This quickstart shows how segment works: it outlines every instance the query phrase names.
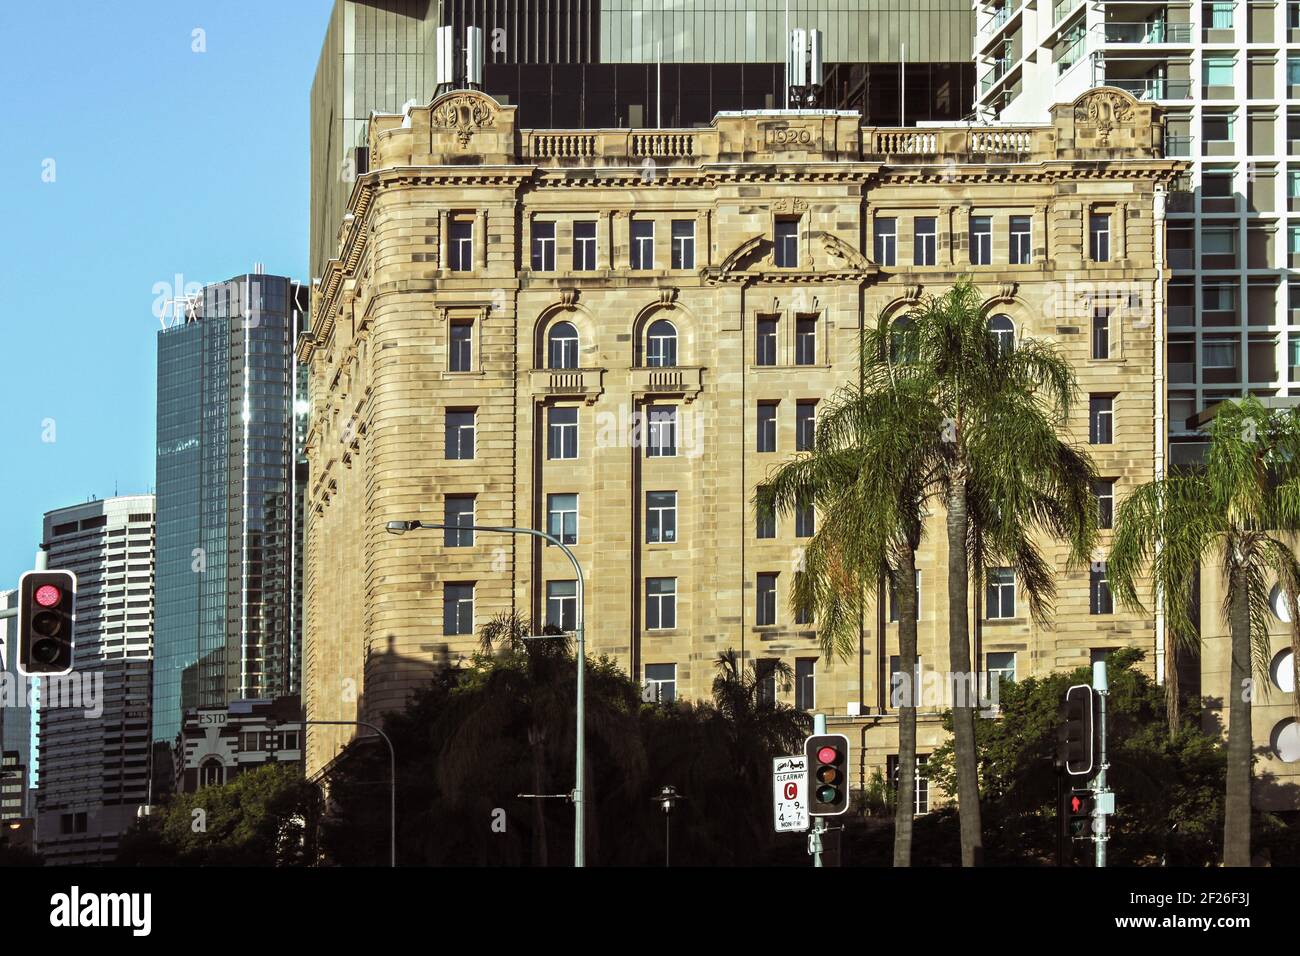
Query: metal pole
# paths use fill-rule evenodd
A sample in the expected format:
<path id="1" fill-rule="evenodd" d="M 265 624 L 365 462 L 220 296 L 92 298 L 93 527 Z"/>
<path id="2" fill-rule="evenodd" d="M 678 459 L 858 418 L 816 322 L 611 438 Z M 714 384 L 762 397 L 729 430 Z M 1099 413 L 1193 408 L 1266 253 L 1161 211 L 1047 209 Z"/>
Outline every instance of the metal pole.
<path id="1" fill-rule="evenodd" d="M 823 868 L 822 852 L 823 848 L 823 834 L 825 830 L 825 819 L 819 816 L 813 819 L 813 832 L 810 838 L 810 847 L 814 860 L 814 868 Z M 826 734 L 826 715 L 818 712 L 814 717 L 814 735 Z M 808 771 L 811 773 L 811 766 Z"/>
<path id="2" fill-rule="evenodd" d="M 585 809 L 583 789 L 585 762 L 585 588 L 582 570 L 574 553 L 556 537 L 536 529 L 502 526 L 485 526 L 470 524 L 449 525 L 419 521 L 407 522 L 407 529 L 435 529 L 470 530 L 477 532 L 527 535 L 543 539 L 560 548 L 570 561 L 575 571 L 577 584 L 576 650 L 577 656 L 576 700 L 575 785 L 571 796 L 575 812 L 574 867 L 585 867 Z"/>
<path id="3" fill-rule="evenodd" d="M 1108 694 L 1108 685 L 1105 660 L 1093 664 L 1093 687 L 1098 696 L 1099 752 L 1099 771 L 1093 783 L 1094 795 L 1094 819 L 1095 865 L 1100 868 L 1106 867 L 1107 821 L 1106 807 L 1103 806 L 1103 795 L 1108 794 L 1106 777 L 1108 766 L 1106 744 L 1106 702 Z"/>
<path id="4" fill-rule="evenodd" d="M 385 741 L 389 749 L 390 765 L 390 865 L 396 868 L 396 793 L 395 752 L 391 741 L 387 734 L 375 725 L 365 721 L 317 720 L 302 720 L 302 725 L 334 725 L 363 726 L 372 730 Z"/>

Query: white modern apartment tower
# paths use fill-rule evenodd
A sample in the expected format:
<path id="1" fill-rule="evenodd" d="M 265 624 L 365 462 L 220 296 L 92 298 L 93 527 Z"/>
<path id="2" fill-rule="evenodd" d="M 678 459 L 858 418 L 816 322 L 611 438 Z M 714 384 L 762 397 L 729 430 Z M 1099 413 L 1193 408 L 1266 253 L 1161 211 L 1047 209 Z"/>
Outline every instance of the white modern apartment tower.
<path id="1" fill-rule="evenodd" d="M 74 571 L 78 584 L 73 673 L 70 678 L 43 678 L 37 720 L 39 752 L 36 841 L 47 865 L 113 863 L 120 836 L 130 826 L 149 796 L 151 666 L 154 620 L 154 568 L 155 496 L 138 494 L 94 501 L 46 513 L 42 541 L 48 553 L 48 568 Z"/>
<path id="2" fill-rule="evenodd" d="M 1173 463 L 1198 452 L 1187 444 L 1202 440 L 1187 427 L 1187 419 L 1213 403 L 1249 391 L 1259 395 L 1300 395 L 1300 276 L 1292 270 L 1300 267 L 1300 1 L 1135 2 L 1131 0 L 993 0 L 975 3 L 976 102 L 982 118 L 1012 123 L 1046 120 L 1050 104 L 1071 101 L 1086 89 L 1107 84 L 1166 108 L 1166 152 L 1187 159 L 1192 167 L 1170 196 L 1167 213 L 1168 309 L 1168 419 Z"/>

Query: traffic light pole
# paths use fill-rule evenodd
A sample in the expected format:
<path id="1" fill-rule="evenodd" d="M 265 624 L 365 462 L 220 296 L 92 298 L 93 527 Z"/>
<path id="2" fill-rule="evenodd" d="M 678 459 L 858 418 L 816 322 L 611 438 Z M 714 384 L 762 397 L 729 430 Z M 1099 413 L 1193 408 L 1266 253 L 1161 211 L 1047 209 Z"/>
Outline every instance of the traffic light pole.
<path id="1" fill-rule="evenodd" d="M 469 524 L 450 525 L 413 520 L 388 522 L 386 528 L 390 533 L 401 534 L 408 530 L 468 530 L 477 532 L 525 535 L 542 539 L 560 548 L 572 564 L 576 575 L 577 614 L 575 623 L 576 653 L 576 689 L 575 784 L 571 796 L 575 812 L 574 867 L 585 867 L 585 814 L 584 791 L 585 749 L 585 646 L 584 579 L 581 567 L 574 553 L 556 536 L 531 528 L 484 526 Z"/>
<path id="2" fill-rule="evenodd" d="M 813 829 L 809 839 L 809 852 L 813 857 L 813 864 L 815 868 L 823 867 L 822 853 L 823 849 L 823 835 L 825 831 L 825 821 L 823 817 L 819 816 L 813 818 Z M 819 735 L 827 733 L 826 715 L 818 712 L 814 717 L 813 735 Z"/>
<path id="3" fill-rule="evenodd" d="M 1093 822 L 1096 867 L 1104 868 L 1106 864 L 1107 848 L 1107 816 L 1114 808 L 1107 802 L 1110 795 L 1107 786 L 1106 702 L 1108 695 L 1108 684 L 1105 660 L 1093 664 L 1093 688 L 1098 696 L 1098 729 L 1099 771 L 1093 782 L 1094 797 Z"/>

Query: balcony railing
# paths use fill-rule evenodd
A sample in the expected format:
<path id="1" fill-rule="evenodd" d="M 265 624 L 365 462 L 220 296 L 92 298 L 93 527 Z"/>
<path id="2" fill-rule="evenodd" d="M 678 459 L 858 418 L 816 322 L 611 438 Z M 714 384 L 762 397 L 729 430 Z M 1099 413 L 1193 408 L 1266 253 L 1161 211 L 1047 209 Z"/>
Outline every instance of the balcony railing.
<path id="1" fill-rule="evenodd" d="M 1053 8 L 1053 25 L 1059 24 L 1070 12 L 1080 5 L 1081 0 L 1057 0 Z"/>
<path id="2" fill-rule="evenodd" d="M 981 77 L 981 93 L 985 93 L 995 85 L 1006 73 L 1010 67 L 1011 63 L 1010 58 L 1004 57 L 995 61 L 992 68 Z"/>
<path id="3" fill-rule="evenodd" d="M 1191 80 L 1175 80 L 1164 78 L 1114 79 L 1107 78 L 1106 85 L 1126 91 L 1139 100 L 1175 100 L 1190 99 Z"/>
<path id="4" fill-rule="evenodd" d="M 1165 134 L 1165 156 L 1170 157 L 1189 157 L 1192 153 L 1192 139 L 1191 135 L 1173 134 Z"/>
<path id="5" fill-rule="evenodd" d="M 1009 21 L 1014 10 L 1012 0 L 1009 0 L 1004 6 L 995 11 L 993 15 L 986 21 L 981 32 L 982 35 L 987 36 L 993 34 Z"/>
<path id="6" fill-rule="evenodd" d="M 1162 19 L 1144 22 L 1109 21 L 1104 24 L 1104 35 L 1106 43 L 1119 44 L 1186 44 L 1191 42 L 1192 34 L 1191 25 L 1186 23 L 1170 23 Z"/>
<path id="7" fill-rule="evenodd" d="M 1074 66 L 1084 55 L 1086 51 L 1086 35 L 1081 35 L 1066 47 L 1057 60 L 1058 74 L 1062 74 Z"/>

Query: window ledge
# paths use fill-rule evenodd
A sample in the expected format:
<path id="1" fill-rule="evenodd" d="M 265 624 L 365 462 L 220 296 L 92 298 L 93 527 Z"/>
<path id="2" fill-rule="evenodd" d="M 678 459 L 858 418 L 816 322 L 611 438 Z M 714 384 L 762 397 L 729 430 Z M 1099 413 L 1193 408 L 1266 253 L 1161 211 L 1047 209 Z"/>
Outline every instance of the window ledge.
<path id="1" fill-rule="evenodd" d="M 1006 618 L 986 618 L 982 619 L 983 625 L 998 626 L 1029 625 L 1028 619 L 1022 617 Z"/>

